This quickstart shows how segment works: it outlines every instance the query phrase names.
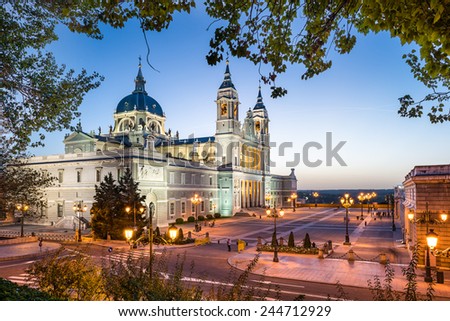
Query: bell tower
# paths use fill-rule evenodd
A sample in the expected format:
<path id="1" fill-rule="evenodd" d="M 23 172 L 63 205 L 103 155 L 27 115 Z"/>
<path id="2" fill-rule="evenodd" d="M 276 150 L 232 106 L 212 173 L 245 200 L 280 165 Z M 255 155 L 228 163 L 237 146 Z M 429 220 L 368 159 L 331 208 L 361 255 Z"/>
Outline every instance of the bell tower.
<path id="1" fill-rule="evenodd" d="M 227 60 L 223 83 L 221 85 L 218 90 L 216 103 L 217 107 L 216 134 L 226 134 L 228 133 L 239 134 L 240 132 L 239 115 L 239 99 L 237 91 L 231 79 L 231 75 L 229 67 L 229 63 Z"/>

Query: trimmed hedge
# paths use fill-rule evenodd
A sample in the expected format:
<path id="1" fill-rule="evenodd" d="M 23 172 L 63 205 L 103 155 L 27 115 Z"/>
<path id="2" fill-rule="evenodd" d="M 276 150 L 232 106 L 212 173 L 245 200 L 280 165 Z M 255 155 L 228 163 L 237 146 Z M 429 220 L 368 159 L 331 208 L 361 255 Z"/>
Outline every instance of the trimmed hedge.
<path id="1" fill-rule="evenodd" d="M 194 222 L 195 222 L 195 217 L 193 216 L 189 216 L 187 220 L 187 221 L 191 223 Z"/>
<path id="2" fill-rule="evenodd" d="M 177 218 L 175 221 L 176 224 L 183 224 L 184 223 L 184 219 L 180 217 L 181 218 Z"/>
<path id="3" fill-rule="evenodd" d="M 221 214 L 219 213 L 215 213 L 214 216 L 214 218 L 220 218 L 221 216 Z"/>
<path id="4" fill-rule="evenodd" d="M 198 221 L 204 221 L 205 219 L 206 218 L 202 215 L 199 215 L 198 217 Z"/>
<path id="5" fill-rule="evenodd" d="M 318 248 L 308 248 L 300 247 L 278 246 L 278 252 L 284 253 L 303 254 L 309 254 L 314 255 L 318 254 L 319 250 Z M 260 248 L 261 251 L 272 252 L 274 251 L 274 247 L 269 244 L 267 245 L 262 245 Z"/>

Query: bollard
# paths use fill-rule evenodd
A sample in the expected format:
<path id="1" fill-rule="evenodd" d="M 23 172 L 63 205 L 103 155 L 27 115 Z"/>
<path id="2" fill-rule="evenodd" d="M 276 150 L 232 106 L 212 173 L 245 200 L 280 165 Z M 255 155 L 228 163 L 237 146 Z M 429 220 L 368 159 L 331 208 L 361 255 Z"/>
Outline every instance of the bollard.
<path id="1" fill-rule="evenodd" d="M 348 261 L 355 261 L 354 254 L 353 250 L 351 248 L 348 252 Z"/>
<path id="2" fill-rule="evenodd" d="M 381 264 L 385 265 L 387 262 L 386 254 L 385 253 L 381 253 L 380 256 L 380 264 Z"/>
<path id="3" fill-rule="evenodd" d="M 324 257 L 323 253 L 324 255 L 324 253 L 323 249 L 319 249 L 318 257 L 319 259 L 323 259 Z"/>

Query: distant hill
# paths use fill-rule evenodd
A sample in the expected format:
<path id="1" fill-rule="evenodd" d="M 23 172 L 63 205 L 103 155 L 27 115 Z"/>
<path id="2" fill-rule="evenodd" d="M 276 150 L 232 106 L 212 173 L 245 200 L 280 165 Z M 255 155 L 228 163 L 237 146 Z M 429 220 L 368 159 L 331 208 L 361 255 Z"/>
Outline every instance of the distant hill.
<path id="1" fill-rule="evenodd" d="M 306 203 L 315 203 L 315 199 L 312 195 L 313 192 L 318 192 L 317 203 L 329 203 L 337 204 L 340 202 L 340 198 L 346 193 L 349 193 L 355 201 L 355 204 L 359 202 L 357 197 L 361 192 L 366 193 L 370 193 L 374 192 L 378 195 L 369 201 L 373 202 L 382 203 L 386 203 L 385 198 L 386 194 L 393 194 L 395 190 L 391 189 L 331 189 L 329 190 L 298 190 L 297 192 L 299 200 L 304 199 L 306 200 Z"/>

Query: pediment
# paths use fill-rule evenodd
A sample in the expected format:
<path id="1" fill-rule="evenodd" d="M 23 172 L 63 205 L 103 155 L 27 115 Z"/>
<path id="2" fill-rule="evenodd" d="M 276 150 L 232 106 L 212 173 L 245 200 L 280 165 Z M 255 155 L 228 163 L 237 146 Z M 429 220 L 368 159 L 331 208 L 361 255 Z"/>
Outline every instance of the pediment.
<path id="1" fill-rule="evenodd" d="M 91 142 L 96 140 L 95 138 L 88 134 L 83 132 L 74 132 L 65 138 L 63 142 L 64 144 L 73 143 Z"/>

